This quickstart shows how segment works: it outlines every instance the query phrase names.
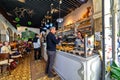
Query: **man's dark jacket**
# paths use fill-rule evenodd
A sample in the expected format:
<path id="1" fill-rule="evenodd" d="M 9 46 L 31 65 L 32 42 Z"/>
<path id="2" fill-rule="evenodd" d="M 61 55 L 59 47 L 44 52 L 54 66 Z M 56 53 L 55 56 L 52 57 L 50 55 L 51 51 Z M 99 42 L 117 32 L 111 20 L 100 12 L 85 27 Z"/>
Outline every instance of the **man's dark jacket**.
<path id="1" fill-rule="evenodd" d="M 47 46 L 47 50 L 50 51 L 56 51 L 56 43 L 57 45 L 60 41 L 60 38 L 56 39 L 55 35 L 53 33 L 49 32 L 46 38 Z"/>

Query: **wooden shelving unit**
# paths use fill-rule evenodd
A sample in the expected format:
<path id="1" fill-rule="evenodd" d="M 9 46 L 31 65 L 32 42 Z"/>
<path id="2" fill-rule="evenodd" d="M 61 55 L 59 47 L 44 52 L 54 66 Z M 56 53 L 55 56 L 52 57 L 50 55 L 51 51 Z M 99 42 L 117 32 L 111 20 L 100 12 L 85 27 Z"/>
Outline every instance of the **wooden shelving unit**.
<path id="1" fill-rule="evenodd" d="M 90 35 L 92 34 L 92 29 L 93 31 L 92 26 L 92 22 L 90 17 L 88 18 L 87 18 L 76 23 L 80 26 L 77 27 L 77 31 L 81 31 L 81 32 L 83 35 L 84 37 L 85 34 Z"/>

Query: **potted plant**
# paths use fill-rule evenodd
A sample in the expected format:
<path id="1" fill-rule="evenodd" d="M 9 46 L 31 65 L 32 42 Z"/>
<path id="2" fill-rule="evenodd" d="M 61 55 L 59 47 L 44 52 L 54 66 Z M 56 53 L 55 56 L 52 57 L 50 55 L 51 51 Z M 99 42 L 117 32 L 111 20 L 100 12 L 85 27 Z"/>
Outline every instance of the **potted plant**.
<path id="1" fill-rule="evenodd" d="M 120 80 L 120 67 L 116 66 L 118 65 L 113 61 L 113 62 L 110 69 L 110 78 L 116 80 Z"/>

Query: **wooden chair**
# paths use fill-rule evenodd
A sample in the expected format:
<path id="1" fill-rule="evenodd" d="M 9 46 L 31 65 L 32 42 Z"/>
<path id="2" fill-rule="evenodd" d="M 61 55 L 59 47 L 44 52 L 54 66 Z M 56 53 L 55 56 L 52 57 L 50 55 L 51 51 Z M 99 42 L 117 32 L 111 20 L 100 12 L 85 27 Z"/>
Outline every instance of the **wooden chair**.
<path id="1" fill-rule="evenodd" d="M 22 59 L 22 55 L 20 53 L 19 55 L 15 55 L 11 56 L 12 59 L 19 62 L 19 63 L 23 61 L 21 61 Z"/>
<path id="2" fill-rule="evenodd" d="M 11 58 L 14 59 L 14 60 L 19 62 L 19 63 L 23 61 L 22 58 L 23 58 L 21 52 L 21 48 L 19 48 L 17 49 L 18 53 L 21 53 L 17 55 L 11 55 Z"/>
<path id="3" fill-rule="evenodd" d="M 0 64 L 1 70 L 1 74 L 3 74 L 3 70 L 4 68 L 2 67 L 7 66 L 9 73 L 10 74 L 11 74 L 10 67 L 10 63 L 14 61 L 14 60 L 9 58 L 9 53 L 0 53 Z M 7 69 L 6 70 L 7 72 Z"/>
<path id="4" fill-rule="evenodd" d="M 26 52 L 25 47 L 22 46 L 18 48 L 19 52 L 20 54 L 21 52 L 22 57 L 25 58 L 26 54 Z"/>

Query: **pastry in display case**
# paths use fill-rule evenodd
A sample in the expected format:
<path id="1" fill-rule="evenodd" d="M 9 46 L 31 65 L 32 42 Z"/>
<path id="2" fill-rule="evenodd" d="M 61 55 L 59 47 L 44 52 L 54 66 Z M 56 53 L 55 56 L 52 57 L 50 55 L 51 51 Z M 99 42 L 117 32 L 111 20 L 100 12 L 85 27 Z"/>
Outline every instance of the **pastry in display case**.
<path id="1" fill-rule="evenodd" d="M 57 47 L 57 51 L 58 50 L 66 52 L 71 52 L 74 48 L 73 44 L 71 43 L 70 45 L 68 42 L 68 44 L 64 42 L 65 43 L 61 43 L 61 45 L 57 45 L 56 49 Z"/>
<path id="2" fill-rule="evenodd" d="M 92 36 L 85 36 L 84 39 L 84 43 L 80 45 L 79 44 L 76 48 L 74 41 L 75 43 L 75 39 L 72 38 L 70 41 L 73 40 L 71 41 L 73 42 L 69 42 L 69 41 L 70 40 L 64 39 L 68 41 L 65 41 L 61 42 L 61 45 L 57 45 L 57 50 L 63 51 L 66 52 L 77 55 L 85 57 L 88 57 L 93 55 L 94 45 L 95 41 L 94 43 L 94 35 L 90 35 Z M 67 38 L 67 37 L 66 36 L 66 38 Z M 69 39 L 69 38 L 68 37 L 68 39 Z"/>
<path id="3" fill-rule="evenodd" d="M 69 43 L 65 42 L 62 42 L 61 45 L 57 45 L 57 50 L 58 50 L 70 53 L 81 56 L 86 57 L 92 56 L 93 55 L 94 45 L 94 35 L 90 36 L 86 36 L 84 39 L 84 44 L 80 45 L 77 47 L 76 48 L 73 42 Z"/>

